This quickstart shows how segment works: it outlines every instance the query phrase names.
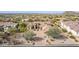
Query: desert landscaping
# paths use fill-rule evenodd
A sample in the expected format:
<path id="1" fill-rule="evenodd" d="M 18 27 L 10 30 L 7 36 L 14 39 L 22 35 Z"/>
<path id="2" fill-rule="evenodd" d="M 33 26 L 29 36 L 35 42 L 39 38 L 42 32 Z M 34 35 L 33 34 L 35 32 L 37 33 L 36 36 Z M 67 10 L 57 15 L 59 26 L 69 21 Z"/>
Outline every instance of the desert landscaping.
<path id="1" fill-rule="evenodd" d="M 60 14 L 39 14 L 41 13 L 33 14 L 26 14 L 28 13 L 22 14 L 24 13 L 18 14 L 20 13 L 12 14 L 0 14 L 0 46 L 79 46 L 79 13 L 78 13 L 71 11 L 65 11 L 64 13 Z"/>

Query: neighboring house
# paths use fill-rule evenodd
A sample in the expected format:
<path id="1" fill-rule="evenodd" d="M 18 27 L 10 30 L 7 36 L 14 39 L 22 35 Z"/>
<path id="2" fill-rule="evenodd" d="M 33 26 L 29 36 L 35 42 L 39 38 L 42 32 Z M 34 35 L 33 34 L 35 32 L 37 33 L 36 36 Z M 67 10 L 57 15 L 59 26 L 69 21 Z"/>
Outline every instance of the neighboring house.
<path id="1" fill-rule="evenodd" d="M 8 22 L 0 22 L 0 31 L 8 32 L 7 31 L 8 29 L 12 27 L 13 29 L 17 24 L 18 23 Z M 2 29 L 3 29 L 3 30 L 2 31 Z"/>
<path id="2" fill-rule="evenodd" d="M 75 36 L 79 36 L 79 21 L 62 21 L 60 22 L 61 24 L 61 28 L 65 28 L 68 32 L 70 32 Z"/>

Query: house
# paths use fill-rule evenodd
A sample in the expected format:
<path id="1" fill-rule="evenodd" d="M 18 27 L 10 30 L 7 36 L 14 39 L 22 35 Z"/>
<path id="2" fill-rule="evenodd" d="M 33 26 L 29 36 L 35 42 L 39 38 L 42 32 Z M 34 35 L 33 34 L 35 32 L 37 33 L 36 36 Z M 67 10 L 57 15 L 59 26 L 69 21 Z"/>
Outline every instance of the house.
<path id="1" fill-rule="evenodd" d="M 79 21 L 77 20 L 78 21 L 73 21 L 69 20 L 67 21 L 63 21 L 59 22 L 61 23 L 61 28 L 65 28 L 68 32 L 70 32 L 75 36 L 79 36 Z"/>
<path id="2" fill-rule="evenodd" d="M 16 27 L 17 23 L 9 22 L 0 22 L 0 31 L 8 32 L 7 31 L 8 29 L 12 27 L 12 28 Z M 3 30 L 2 31 L 2 29 L 3 29 Z"/>

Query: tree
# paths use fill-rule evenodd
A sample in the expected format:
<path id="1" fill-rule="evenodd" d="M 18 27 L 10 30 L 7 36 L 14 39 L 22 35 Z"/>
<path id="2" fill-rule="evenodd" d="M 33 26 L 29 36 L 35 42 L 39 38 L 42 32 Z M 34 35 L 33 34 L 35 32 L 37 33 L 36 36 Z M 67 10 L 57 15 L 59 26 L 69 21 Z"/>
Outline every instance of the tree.
<path id="1" fill-rule="evenodd" d="M 33 40 L 33 38 L 36 34 L 35 33 L 31 31 L 27 31 L 26 33 L 25 31 L 24 38 L 27 40 Z"/>
<path id="2" fill-rule="evenodd" d="M 57 28 L 54 27 L 54 28 L 49 29 L 46 33 L 47 35 L 52 37 L 55 38 L 59 38 L 60 36 L 61 31 Z"/>
<path id="3" fill-rule="evenodd" d="M 25 23 L 21 22 L 17 24 L 16 28 L 18 28 L 18 31 L 21 32 L 25 32 L 27 30 L 26 25 Z"/>

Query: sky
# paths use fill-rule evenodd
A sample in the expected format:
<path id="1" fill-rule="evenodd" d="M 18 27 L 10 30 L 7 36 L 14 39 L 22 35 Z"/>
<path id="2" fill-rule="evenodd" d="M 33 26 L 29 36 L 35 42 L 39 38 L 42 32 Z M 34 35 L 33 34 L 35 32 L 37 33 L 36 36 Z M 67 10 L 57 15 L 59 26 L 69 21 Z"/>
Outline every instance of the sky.
<path id="1" fill-rule="evenodd" d="M 35 13 L 48 14 L 60 14 L 64 12 L 65 11 L 0 11 L 0 13 L 4 13 L 2 14 L 9 13 L 7 14 L 14 13 L 12 14 L 17 13 Z"/>

